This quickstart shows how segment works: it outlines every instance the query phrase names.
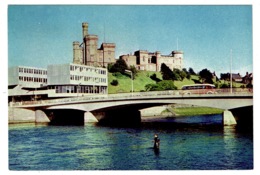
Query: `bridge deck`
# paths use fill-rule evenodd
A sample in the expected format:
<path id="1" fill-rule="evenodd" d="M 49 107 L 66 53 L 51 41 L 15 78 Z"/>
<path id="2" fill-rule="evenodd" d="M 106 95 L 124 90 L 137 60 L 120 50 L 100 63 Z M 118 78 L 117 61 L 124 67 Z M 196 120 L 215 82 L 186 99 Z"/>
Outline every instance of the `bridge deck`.
<path id="1" fill-rule="evenodd" d="M 88 96 L 74 97 L 70 98 L 66 98 L 47 100 L 32 101 L 14 102 L 10 102 L 10 106 L 13 107 L 35 107 L 48 106 L 57 105 L 72 104 L 83 103 L 104 102 L 110 102 L 131 100 L 132 101 L 137 100 L 154 99 L 152 100 L 167 99 L 224 99 L 226 98 L 231 99 L 229 98 L 235 99 L 252 98 L 253 100 L 253 93 L 250 91 L 246 90 L 242 90 L 235 92 L 231 93 L 224 91 L 220 91 L 219 89 L 218 93 L 212 94 L 184 94 L 183 91 L 166 91 L 146 92 L 128 93 L 120 94 L 102 95 Z"/>

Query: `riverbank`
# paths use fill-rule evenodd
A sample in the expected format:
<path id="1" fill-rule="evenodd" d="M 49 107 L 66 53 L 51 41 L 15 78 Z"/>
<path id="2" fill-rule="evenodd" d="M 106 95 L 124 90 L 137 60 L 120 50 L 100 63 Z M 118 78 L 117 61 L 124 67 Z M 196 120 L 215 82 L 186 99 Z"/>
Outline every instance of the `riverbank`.
<path id="1" fill-rule="evenodd" d="M 222 114 L 224 110 L 222 109 L 213 108 L 209 107 L 203 107 L 191 105 L 175 104 L 171 104 L 173 105 L 167 105 L 158 107 L 154 107 L 146 109 L 141 110 L 141 116 L 144 117 L 161 116 L 165 117 L 170 116 L 177 117 L 186 116 L 205 115 Z"/>
<path id="2" fill-rule="evenodd" d="M 174 107 L 172 109 L 175 113 L 176 116 L 187 116 L 200 115 L 204 115 L 219 114 L 223 113 L 224 110 L 215 108 L 205 107 L 192 106 L 190 107 L 182 107 L 178 108 Z M 170 111 L 166 109 L 163 113 L 166 112 Z"/>

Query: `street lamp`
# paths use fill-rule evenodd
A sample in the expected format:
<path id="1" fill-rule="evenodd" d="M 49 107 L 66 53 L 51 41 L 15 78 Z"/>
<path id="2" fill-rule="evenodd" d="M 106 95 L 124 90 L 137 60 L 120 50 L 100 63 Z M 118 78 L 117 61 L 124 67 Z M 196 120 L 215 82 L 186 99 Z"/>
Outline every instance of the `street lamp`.
<path id="1" fill-rule="evenodd" d="M 230 92 L 232 95 L 232 48 L 230 51 Z"/>
<path id="2" fill-rule="evenodd" d="M 133 75 L 132 71 L 128 70 L 125 70 L 125 72 L 131 73 L 132 85 L 132 97 L 133 95 Z"/>

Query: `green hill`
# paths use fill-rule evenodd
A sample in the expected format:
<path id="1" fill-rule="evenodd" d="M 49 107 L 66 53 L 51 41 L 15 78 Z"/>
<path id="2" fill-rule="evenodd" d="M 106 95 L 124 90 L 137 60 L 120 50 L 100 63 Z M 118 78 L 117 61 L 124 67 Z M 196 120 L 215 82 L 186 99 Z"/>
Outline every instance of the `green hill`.
<path id="1" fill-rule="evenodd" d="M 111 73 L 109 73 L 108 76 L 109 83 L 108 88 L 108 92 L 109 94 L 120 93 L 127 93 L 131 92 L 131 78 L 125 75 L 116 76 Z M 156 81 L 152 80 L 150 77 L 151 75 L 156 74 L 156 77 L 160 79 L 162 79 L 162 76 L 160 72 L 146 71 L 139 71 L 137 74 L 137 75 L 133 82 L 134 92 L 138 92 L 146 90 L 145 89 L 145 85 L 148 84 L 156 84 Z M 194 82 L 192 79 L 194 79 L 198 80 L 198 76 L 192 76 L 191 79 L 192 80 L 185 79 L 182 81 L 174 81 L 175 86 L 177 86 L 179 90 L 183 85 L 188 84 L 194 84 Z M 117 80 L 118 81 L 118 85 L 116 86 L 111 85 L 111 83 L 113 80 Z"/>
<path id="2" fill-rule="evenodd" d="M 127 93 L 131 92 L 131 78 L 128 76 L 120 74 L 116 76 L 115 74 L 109 73 L 108 76 L 108 92 L 109 94 L 120 93 Z M 153 80 L 149 77 L 155 73 L 157 78 L 162 80 L 162 76 L 160 72 L 146 71 L 139 71 L 137 74 L 137 75 L 133 82 L 134 92 L 138 92 L 146 90 L 145 89 L 145 85 L 148 84 L 156 84 L 156 81 Z M 174 85 L 180 90 L 183 85 L 194 84 L 196 83 L 194 82 L 199 82 L 199 76 L 195 75 L 191 75 L 191 77 L 190 79 L 186 79 L 186 78 L 182 81 L 174 81 Z M 245 84 L 239 83 L 234 83 L 233 81 L 233 86 L 235 87 L 239 87 Z M 113 80 L 117 80 L 118 81 L 118 85 L 116 86 L 111 85 L 111 83 Z M 221 79 L 221 83 L 229 83 L 222 80 Z M 214 80 L 213 80 L 214 82 L 216 81 Z"/>

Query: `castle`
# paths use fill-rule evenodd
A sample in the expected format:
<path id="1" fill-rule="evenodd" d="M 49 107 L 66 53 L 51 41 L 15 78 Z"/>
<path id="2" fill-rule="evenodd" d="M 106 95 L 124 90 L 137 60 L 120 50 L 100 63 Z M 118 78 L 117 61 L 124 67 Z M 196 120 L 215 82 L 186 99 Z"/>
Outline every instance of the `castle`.
<path id="1" fill-rule="evenodd" d="M 183 68 L 183 52 L 181 51 L 171 51 L 173 52 L 169 55 L 160 55 L 162 54 L 158 51 L 154 52 L 149 52 L 146 50 L 141 50 L 134 52 L 134 55 L 124 55 L 120 56 L 120 58 L 125 60 L 126 64 L 129 66 L 134 65 L 138 70 L 155 71 L 160 71 L 161 69 L 161 65 L 162 63 L 166 64 L 172 71 L 174 68 L 182 70 L 181 69 Z"/>
<path id="2" fill-rule="evenodd" d="M 88 23 L 82 23 L 83 42 L 80 45 L 80 42 L 76 41 L 73 42 L 73 63 L 76 64 L 86 65 L 90 66 L 101 67 L 106 67 L 110 63 L 115 63 L 115 49 L 116 45 L 113 43 L 102 43 L 100 48 L 98 48 L 98 36 L 96 35 L 88 34 Z"/>
<path id="3" fill-rule="evenodd" d="M 107 67 L 111 63 L 116 63 L 115 55 L 115 51 L 116 45 L 113 43 L 102 43 L 99 49 L 98 46 L 98 35 L 92 35 L 88 34 L 88 23 L 82 23 L 83 42 L 81 43 L 77 41 L 73 41 L 73 63 L 78 64 L 99 67 Z M 138 70 L 155 71 L 160 71 L 161 64 L 164 63 L 172 70 L 175 68 L 181 70 L 183 67 L 183 51 L 172 51 L 170 55 L 161 55 L 160 51 L 153 52 L 149 52 L 146 50 L 139 50 L 134 52 L 134 55 L 130 54 L 122 55 L 118 58 L 124 60 L 128 66 L 135 66 Z"/>

